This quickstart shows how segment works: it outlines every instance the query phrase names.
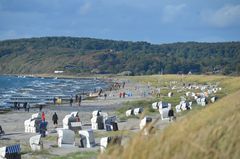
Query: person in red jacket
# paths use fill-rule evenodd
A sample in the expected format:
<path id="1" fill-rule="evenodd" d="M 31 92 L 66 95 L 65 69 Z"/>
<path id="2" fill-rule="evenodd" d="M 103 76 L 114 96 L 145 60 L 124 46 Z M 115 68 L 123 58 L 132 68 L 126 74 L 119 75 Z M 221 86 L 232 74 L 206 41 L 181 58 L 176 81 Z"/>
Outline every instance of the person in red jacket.
<path id="1" fill-rule="evenodd" d="M 45 121 L 45 114 L 46 113 L 42 112 L 42 117 L 41 115 L 42 121 Z"/>

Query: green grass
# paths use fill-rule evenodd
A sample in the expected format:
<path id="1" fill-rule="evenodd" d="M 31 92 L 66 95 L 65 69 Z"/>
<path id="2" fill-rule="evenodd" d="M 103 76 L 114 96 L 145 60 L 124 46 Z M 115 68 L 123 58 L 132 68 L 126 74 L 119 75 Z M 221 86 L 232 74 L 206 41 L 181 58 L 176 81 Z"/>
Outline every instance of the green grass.
<path id="1" fill-rule="evenodd" d="M 50 159 L 92 159 L 97 157 L 98 153 L 99 152 L 93 151 L 82 151 L 84 152 L 71 153 L 65 156 L 59 157 L 54 157 Z"/>
<path id="2" fill-rule="evenodd" d="M 57 142 L 57 136 L 53 136 L 49 135 L 41 139 L 49 141 L 53 141 Z"/>

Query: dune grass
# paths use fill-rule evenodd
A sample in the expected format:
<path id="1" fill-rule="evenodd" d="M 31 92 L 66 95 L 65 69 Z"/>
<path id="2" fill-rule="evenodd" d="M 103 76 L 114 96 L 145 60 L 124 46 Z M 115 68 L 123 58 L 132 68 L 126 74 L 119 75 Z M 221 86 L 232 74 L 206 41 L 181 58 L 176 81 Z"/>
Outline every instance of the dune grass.
<path id="1" fill-rule="evenodd" d="M 135 135 L 135 133 L 129 130 L 120 130 L 118 131 L 95 131 L 94 133 L 94 137 L 96 138 L 100 138 L 110 136 L 131 136 Z"/>
<path id="2" fill-rule="evenodd" d="M 81 152 L 71 153 L 65 156 L 58 157 L 54 157 L 51 159 L 92 159 L 96 158 L 96 157 L 98 153 L 99 152 L 93 151 L 85 151 Z"/>
<path id="3" fill-rule="evenodd" d="M 139 133 L 124 147 L 113 147 L 104 154 L 99 155 L 98 158 L 103 159 L 109 159 L 113 158 L 120 159 L 130 159 L 134 158 L 141 159 L 155 159 L 159 158 L 168 159 L 180 159 L 184 158 L 205 159 L 216 159 L 220 158 L 225 159 L 238 159 L 240 155 L 240 134 L 239 136 L 240 129 L 239 125 L 240 121 L 240 77 L 212 76 L 205 76 L 200 76 L 185 77 L 186 82 L 196 82 L 200 83 L 215 82 L 219 82 L 220 86 L 223 87 L 223 98 L 219 100 L 215 103 L 200 109 L 195 109 L 186 114 L 184 117 L 171 124 L 161 132 L 157 132 L 153 135 L 147 136 L 143 136 Z M 150 81 L 157 86 L 159 76 L 151 76 L 151 78 L 147 77 L 131 77 L 138 81 L 145 82 Z M 168 75 L 160 78 L 166 80 L 182 80 L 174 75 Z"/>

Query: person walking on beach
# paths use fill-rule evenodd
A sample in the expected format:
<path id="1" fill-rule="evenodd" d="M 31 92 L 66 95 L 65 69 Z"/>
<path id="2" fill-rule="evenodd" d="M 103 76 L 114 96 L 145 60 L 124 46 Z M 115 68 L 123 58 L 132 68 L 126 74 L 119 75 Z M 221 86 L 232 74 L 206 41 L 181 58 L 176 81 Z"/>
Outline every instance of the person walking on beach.
<path id="1" fill-rule="evenodd" d="M 27 109 L 27 104 L 26 101 L 23 105 L 23 107 L 26 113 Z"/>
<path id="2" fill-rule="evenodd" d="M 14 110 L 18 109 L 17 108 L 17 102 L 14 102 Z"/>
<path id="3" fill-rule="evenodd" d="M 169 121 L 173 121 L 174 117 L 174 112 L 172 108 L 171 108 L 168 113 Z"/>
<path id="4" fill-rule="evenodd" d="M 4 135 L 5 133 L 2 128 L 0 124 L 0 135 Z"/>
<path id="5" fill-rule="evenodd" d="M 43 111 L 41 117 L 42 121 L 45 121 L 45 113 Z"/>
<path id="6" fill-rule="evenodd" d="M 78 102 L 78 98 L 79 98 L 77 94 L 75 96 L 75 102 Z"/>
<path id="7" fill-rule="evenodd" d="M 57 98 L 55 96 L 53 99 L 53 104 L 55 105 L 57 101 Z"/>
<path id="8" fill-rule="evenodd" d="M 122 92 L 120 92 L 119 95 L 120 99 L 122 96 Z"/>
<path id="9" fill-rule="evenodd" d="M 40 105 L 39 108 L 40 113 L 41 112 L 43 107 L 43 105 Z"/>
<path id="10" fill-rule="evenodd" d="M 103 92 L 102 88 L 101 88 L 98 94 L 98 96 L 101 96 L 102 90 Z"/>
<path id="11" fill-rule="evenodd" d="M 52 117 L 53 124 L 57 126 L 58 122 L 58 117 L 56 112 L 55 111 Z"/>
<path id="12" fill-rule="evenodd" d="M 39 132 L 41 135 L 41 137 L 45 137 L 46 136 L 47 126 L 47 122 L 43 121 L 42 121 L 39 126 Z"/>
<path id="13" fill-rule="evenodd" d="M 73 98 L 71 98 L 70 101 L 70 106 L 72 106 L 73 102 Z"/>
<path id="14" fill-rule="evenodd" d="M 123 98 L 125 98 L 126 93 L 124 91 L 123 94 Z"/>
<path id="15" fill-rule="evenodd" d="M 30 103 L 27 103 L 26 108 L 27 112 L 29 112 L 30 108 Z"/>
<path id="16" fill-rule="evenodd" d="M 106 100 L 107 96 L 106 92 L 104 95 L 104 99 Z"/>
<path id="17" fill-rule="evenodd" d="M 122 85 L 122 88 L 126 87 L 125 86 L 125 80 Z"/>
<path id="18" fill-rule="evenodd" d="M 82 100 L 82 96 L 80 95 L 78 99 L 78 104 L 80 107 Z"/>

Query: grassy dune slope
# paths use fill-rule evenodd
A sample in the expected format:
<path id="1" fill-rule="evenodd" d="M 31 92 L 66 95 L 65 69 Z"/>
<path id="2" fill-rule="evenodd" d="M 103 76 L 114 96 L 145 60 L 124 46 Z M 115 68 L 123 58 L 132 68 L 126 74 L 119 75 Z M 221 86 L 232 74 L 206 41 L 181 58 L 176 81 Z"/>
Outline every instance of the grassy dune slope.
<path id="1" fill-rule="evenodd" d="M 220 158 L 227 159 L 237 159 L 240 155 L 240 134 L 239 136 L 240 128 L 240 87 L 239 77 L 211 76 L 190 76 L 185 78 L 186 81 L 211 82 L 216 81 L 220 81 L 220 85 L 222 85 L 226 91 L 225 93 L 231 93 L 218 101 L 201 110 L 190 112 L 182 119 L 172 124 L 161 133 L 157 133 L 148 137 L 144 137 L 139 134 L 124 148 L 115 148 L 108 151 L 109 152 L 98 157 L 100 158 L 119 158 L 128 159 L 132 158 L 143 159 L 158 159 L 156 158 L 166 159 L 170 158 L 177 159 L 191 158 L 192 159 L 216 159 Z M 156 77 L 152 76 L 151 79 L 148 75 L 145 80 L 147 81 L 151 80 L 156 82 Z M 179 78 L 175 76 L 164 76 L 166 80 Z M 140 81 L 144 81 L 143 77 Z"/>

